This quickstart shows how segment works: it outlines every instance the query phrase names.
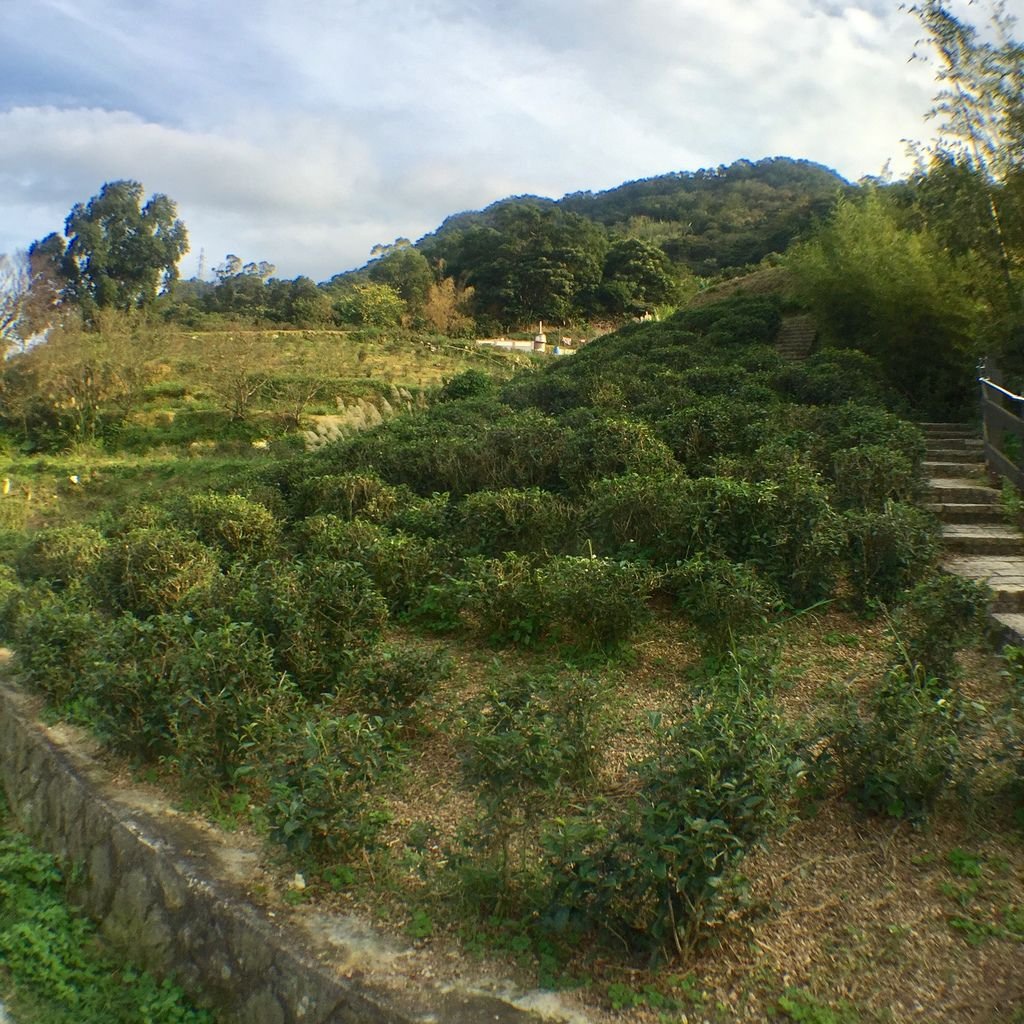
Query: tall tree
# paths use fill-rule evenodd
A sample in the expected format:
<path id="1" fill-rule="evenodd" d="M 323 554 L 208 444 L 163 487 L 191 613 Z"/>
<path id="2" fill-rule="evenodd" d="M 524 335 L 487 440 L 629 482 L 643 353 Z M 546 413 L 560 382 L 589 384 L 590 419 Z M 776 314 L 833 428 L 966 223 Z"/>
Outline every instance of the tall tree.
<path id="1" fill-rule="evenodd" d="M 25 306 L 29 292 L 30 276 L 28 255 L 23 252 L 17 252 L 12 256 L 0 253 L 0 354 L 11 348 L 23 346 L 25 338 L 24 322 Z"/>
<path id="2" fill-rule="evenodd" d="M 79 303 L 87 314 L 97 308 L 111 307 L 124 310 L 151 305 L 160 289 L 166 289 L 177 277 L 177 262 L 188 249 L 187 232 L 184 224 L 177 216 L 176 204 L 164 194 L 156 194 L 144 202 L 144 187 L 136 181 L 120 180 L 103 185 L 99 193 L 84 204 L 75 204 L 65 223 L 65 234 L 68 240 L 64 261 L 65 296 Z"/>
<path id="3" fill-rule="evenodd" d="M 1024 317 L 1020 285 L 1014 272 L 1014 244 L 1007 226 L 1014 213 L 1008 208 L 1019 189 L 1006 187 L 1024 177 L 1024 47 L 1011 37 L 1014 21 L 1007 13 L 1003 0 L 995 0 L 989 6 L 987 39 L 976 28 L 958 19 L 942 0 L 928 0 L 908 7 L 928 34 L 924 40 L 936 57 L 936 77 L 940 87 L 928 117 L 938 122 L 937 142 L 928 152 L 932 170 L 943 186 L 958 185 L 952 192 L 959 197 L 950 204 L 950 224 L 956 218 L 962 225 L 964 212 L 980 211 L 982 232 L 998 267 L 1006 294 L 1011 331 L 1019 331 Z"/>

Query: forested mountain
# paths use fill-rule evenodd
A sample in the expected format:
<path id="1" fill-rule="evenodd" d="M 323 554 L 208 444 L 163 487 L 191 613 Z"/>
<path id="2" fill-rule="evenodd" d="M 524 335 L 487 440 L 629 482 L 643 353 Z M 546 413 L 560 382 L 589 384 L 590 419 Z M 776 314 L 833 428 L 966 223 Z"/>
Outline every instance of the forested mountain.
<path id="1" fill-rule="evenodd" d="M 574 193 L 556 201 L 534 196 L 508 197 L 482 210 L 455 214 L 415 245 L 430 263 L 476 291 L 473 304 L 475 315 L 516 323 L 539 317 L 561 320 L 580 314 L 627 314 L 676 300 L 695 289 L 694 275 L 706 277 L 759 262 L 770 253 L 780 253 L 818 218 L 826 215 L 839 195 L 854 188 L 835 172 L 807 161 L 775 158 L 692 172 L 679 172 L 629 183 L 601 193 Z"/>
<path id="2" fill-rule="evenodd" d="M 783 252 L 795 236 L 807 229 L 816 217 L 825 216 L 840 193 L 854 188 L 832 169 L 809 161 L 779 157 L 756 161 L 740 160 L 728 166 L 689 172 L 677 172 L 636 181 L 599 193 L 583 192 L 567 195 L 558 203 L 563 209 L 583 215 L 602 224 L 612 232 L 657 242 L 675 263 L 682 263 L 699 276 L 711 276 L 725 269 L 755 263 L 771 252 Z"/>
<path id="3" fill-rule="evenodd" d="M 502 199 L 481 211 L 463 212 L 447 218 L 437 231 L 421 239 L 416 246 L 429 254 L 449 258 L 465 236 L 477 229 L 497 229 L 512 209 L 529 208 L 553 216 L 556 212 L 579 215 L 604 227 L 611 237 L 628 237 L 654 243 L 676 263 L 703 277 L 757 262 L 770 252 L 781 252 L 818 217 L 825 216 L 839 195 L 855 189 L 835 171 L 810 161 L 778 157 L 755 161 L 741 160 L 729 165 L 695 171 L 681 171 L 638 180 L 598 193 L 588 191 L 568 194 L 558 201 L 527 195 Z"/>

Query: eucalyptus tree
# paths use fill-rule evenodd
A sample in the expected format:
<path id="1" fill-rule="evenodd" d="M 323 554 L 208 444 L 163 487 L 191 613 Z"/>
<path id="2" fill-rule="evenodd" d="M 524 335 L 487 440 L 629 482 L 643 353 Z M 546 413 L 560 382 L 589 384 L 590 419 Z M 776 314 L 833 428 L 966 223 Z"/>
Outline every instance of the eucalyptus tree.
<path id="1" fill-rule="evenodd" d="M 107 183 L 88 202 L 75 204 L 65 222 L 66 247 L 63 256 L 62 267 L 65 280 L 64 297 L 78 303 L 88 316 L 96 309 L 108 307 L 125 310 L 149 306 L 178 276 L 177 264 L 188 248 L 187 232 L 184 223 L 178 218 L 176 203 L 164 194 L 155 194 L 145 201 L 143 185 L 136 181 L 120 180 Z"/>

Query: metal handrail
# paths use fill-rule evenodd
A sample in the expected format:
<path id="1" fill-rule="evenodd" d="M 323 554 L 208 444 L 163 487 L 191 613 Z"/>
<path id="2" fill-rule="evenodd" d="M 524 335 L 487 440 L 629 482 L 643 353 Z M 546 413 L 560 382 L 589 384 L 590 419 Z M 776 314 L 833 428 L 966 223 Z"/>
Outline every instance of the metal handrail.
<path id="1" fill-rule="evenodd" d="M 979 376 L 978 380 L 981 385 L 981 406 L 985 463 L 990 473 L 995 477 L 1001 476 L 1012 482 L 1019 490 L 1024 490 L 1024 466 L 1018 464 L 1005 449 L 1004 438 L 1008 435 L 1024 441 L 1024 397 L 1005 388 L 986 376 Z M 1016 413 L 1014 407 L 1006 405 L 1007 401 L 1018 403 Z M 986 364 L 983 369 L 990 369 L 991 364 Z"/>
<path id="2" fill-rule="evenodd" d="M 978 377 L 980 383 L 985 384 L 999 392 L 1006 397 L 1019 402 L 1024 402 L 1024 396 L 1015 394 L 1014 392 L 1008 390 L 997 384 L 989 378 L 985 377 Z"/>

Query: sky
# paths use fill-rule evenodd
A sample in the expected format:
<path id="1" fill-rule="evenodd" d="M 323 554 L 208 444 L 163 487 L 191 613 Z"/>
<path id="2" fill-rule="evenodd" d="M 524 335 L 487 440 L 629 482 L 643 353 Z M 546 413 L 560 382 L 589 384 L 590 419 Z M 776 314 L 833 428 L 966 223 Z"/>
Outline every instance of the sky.
<path id="1" fill-rule="evenodd" d="M 73 204 L 89 200 L 107 180 L 132 179 L 175 200 L 192 242 L 179 268 L 184 278 L 197 274 L 202 256 L 208 278 L 227 253 L 276 265 L 278 276 L 322 279 L 365 263 L 374 244 L 432 232 L 449 213 L 481 208 L 507 195 L 600 191 L 634 179 L 780 155 L 820 162 L 851 180 L 909 167 L 904 139 L 927 140 L 931 128 L 924 118 L 936 89 L 934 65 L 909 58 L 922 31 L 894 0 L 388 0 L 0 0 L 0 253 L 12 252 L 61 227 Z M 954 11 L 976 23 L 982 16 L 964 0 L 951 0 Z M 1009 0 L 1010 13 L 1024 15 L 1024 0 Z"/>

